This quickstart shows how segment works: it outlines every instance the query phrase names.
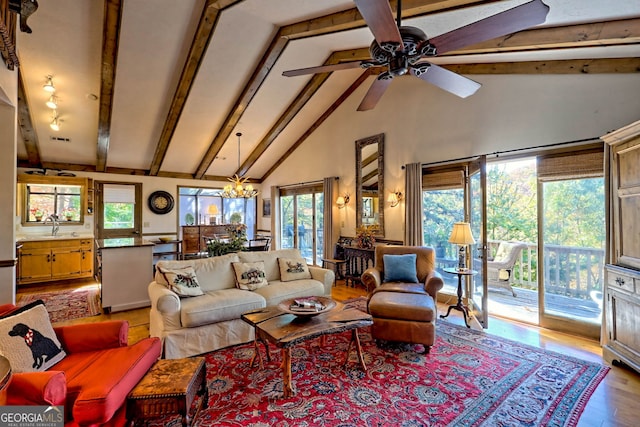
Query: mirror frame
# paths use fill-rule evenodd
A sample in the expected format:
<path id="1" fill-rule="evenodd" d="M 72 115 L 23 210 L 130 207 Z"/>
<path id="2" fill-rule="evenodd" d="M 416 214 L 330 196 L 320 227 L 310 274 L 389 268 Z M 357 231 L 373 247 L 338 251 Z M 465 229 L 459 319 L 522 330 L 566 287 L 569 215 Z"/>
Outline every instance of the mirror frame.
<path id="1" fill-rule="evenodd" d="M 365 146 L 374 144 L 378 144 L 378 208 L 379 226 L 378 230 L 375 234 L 376 237 L 384 237 L 384 133 L 361 139 L 355 141 L 356 153 L 356 214 L 356 227 L 359 228 L 363 225 L 362 220 L 363 209 L 362 170 L 361 166 L 362 162 L 362 151 Z"/>

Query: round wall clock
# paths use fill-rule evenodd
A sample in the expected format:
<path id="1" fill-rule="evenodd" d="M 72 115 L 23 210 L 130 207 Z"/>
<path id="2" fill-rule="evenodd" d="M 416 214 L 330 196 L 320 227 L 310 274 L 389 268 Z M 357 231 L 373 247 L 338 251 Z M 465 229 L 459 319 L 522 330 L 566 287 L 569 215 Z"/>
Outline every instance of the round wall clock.
<path id="1" fill-rule="evenodd" d="M 173 196 L 169 193 L 165 191 L 155 191 L 149 196 L 148 201 L 148 205 L 151 211 L 157 214 L 164 214 L 169 213 L 173 209 L 174 205 L 174 200 Z"/>

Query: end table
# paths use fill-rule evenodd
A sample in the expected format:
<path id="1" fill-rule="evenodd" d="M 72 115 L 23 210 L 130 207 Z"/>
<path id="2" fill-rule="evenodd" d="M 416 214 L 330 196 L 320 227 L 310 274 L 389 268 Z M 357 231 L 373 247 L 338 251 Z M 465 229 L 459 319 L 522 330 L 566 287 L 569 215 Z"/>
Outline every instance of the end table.
<path id="1" fill-rule="evenodd" d="M 472 276 L 477 274 L 478 272 L 474 270 L 470 269 L 450 268 L 444 268 L 443 271 L 450 274 L 458 274 L 458 280 L 457 295 L 458 299 L 457 304 L 449 306 L 448 310 L 446 315 L 440 315 L 440 318 L 444 319 L 444 318 L 448 317 L 452 309 L 454 309 L 462 312 L 463 314 L 465 325 L 469 328 L 471 327 L 468 323 L 468 308 L 462 302 L 462 297 L 463 293 L 462 288 L 462 278 L 465 276 Z"/>

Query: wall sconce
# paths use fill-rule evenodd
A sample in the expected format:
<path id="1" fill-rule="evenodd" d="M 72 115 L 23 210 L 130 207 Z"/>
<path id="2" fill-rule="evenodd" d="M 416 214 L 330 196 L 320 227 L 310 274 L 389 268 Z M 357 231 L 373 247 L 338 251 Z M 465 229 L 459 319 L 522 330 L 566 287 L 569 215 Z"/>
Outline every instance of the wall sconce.
<path id="1" fill-rule="evenodd" d="M 60 126 L 57 110 L 54 110 L 54 113 L 52 121 L 50 123 L 51 130 L 58 131 L 60 130 Z"/>
<path id="2" fill-rule="evenodd" d="M 47 92 L 52 93 L 56 90 L 52 80 L 52 76 L 48 74 L 46 82 L 43 86 L 43 89 Z"/>
<path id="3" fill-rule="evenodd" d="M 343 196 L 339 196 L 336 201 L 336 204 L 339 209 L 341 209 L 345 207 L 349 202 L 350 198 L 349 194 L 345 193 L 345 195 Z"/>
<path id="4" fill-rule="evenodd" d="M 47 102 L 46 101 L 46 106 L 50 108 L 51 109 L 57 109 L 57 98 L 55 95 L 51 95 Z"/>
<path id="5" fill-rule="evenodd" d="M 391 207 L 395 207 L 398 206 L 403 197 L 402 192 L 398 191 L 394 191 L 396 192 L 391 192 L 388 197 L 387 202 L 389 202 Z"/>

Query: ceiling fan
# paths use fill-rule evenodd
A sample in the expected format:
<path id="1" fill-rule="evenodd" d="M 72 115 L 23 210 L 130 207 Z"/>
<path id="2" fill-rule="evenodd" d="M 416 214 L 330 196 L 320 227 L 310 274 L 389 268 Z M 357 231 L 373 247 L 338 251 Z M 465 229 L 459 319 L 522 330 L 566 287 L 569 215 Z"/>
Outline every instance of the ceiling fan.
<path id="1" fill-rule="evenodd" d="M 387 67 L 372 84 L 359 106 L 358 112 L 373 109 L 384 93 L 393 78 L 409 73 L 460 97 L 465 98 L 476 92 L 481 85 L 474 81 L 422 59 L 516 32 L 544 22 L 550 8 L 540 0 L 534 0 L 513 8 L 429 39 L 421 29 L 409 26 L 401 26 L 401 0 L 397 1 L 397 17 L 395 23 L 392 10 L 388 0 L 354 0 L 357 8 L 375 37 L 369 48 L 371 60 L 348 62 L 286 71 L 282 74 L 287 77 L 335 71 L 354 68 Z"/>

